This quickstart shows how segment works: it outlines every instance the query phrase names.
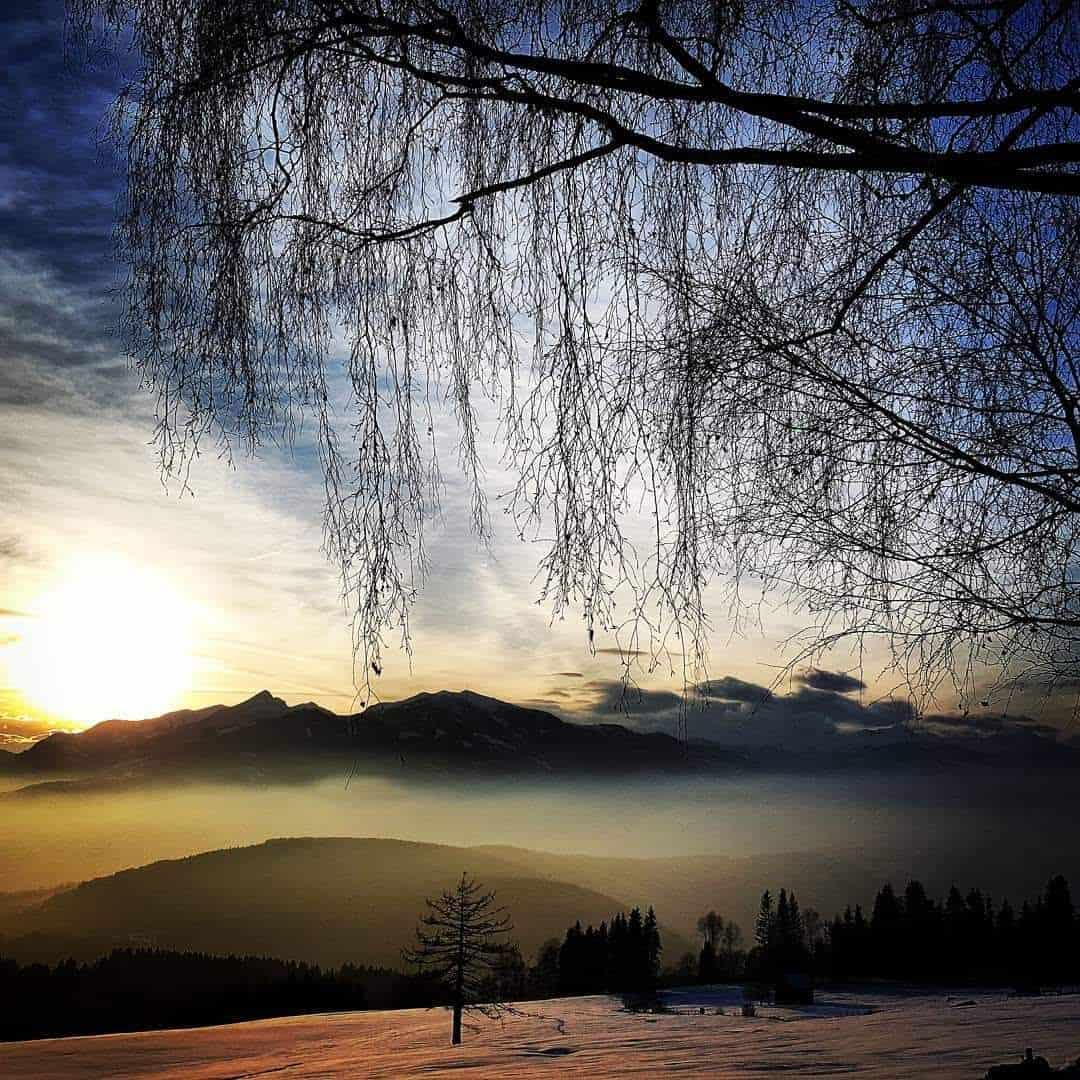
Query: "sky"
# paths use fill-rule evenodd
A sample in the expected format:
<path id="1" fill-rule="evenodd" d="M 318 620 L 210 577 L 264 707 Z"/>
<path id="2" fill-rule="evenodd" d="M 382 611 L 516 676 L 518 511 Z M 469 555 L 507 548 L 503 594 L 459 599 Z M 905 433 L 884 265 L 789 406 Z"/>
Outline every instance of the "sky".
<path id="1" fill-rule="evenodd" d="M 58 725 L 82 725 L 117 714 L 133 719 L 177 707 L 236 702 L 265 686 L 292 703 L 313 699 L 342 713 L 358 707 L 349 612 L 342 606 L 338 578 L 321 550 L 322 476 L 313 454 L 270 449 L 230 464 L 207 453 L 193 464 L 188 487 L 164 479 L 153 449 L 153 405 L 124 355 L 118 328 L 120 270 L 110 242 L 122 167 L 98 135 L 122 76 L 117 64 L 76 65 L 65 58 L 61 3 L 5 3 L 0 18 L 0 517 L 0 741 L 16 749 Z M 374 690 L 385 700 L 424 690 L 465 688 L 587 719 L 625 715 L 640 726 L 671 727 L 679 710 L 680 658 L 656 671 L 635 670 L 640 692 L 622 693 L 623 653 L 598 635 L 592 650 L 580 617 L 554 622 L 539 597 L 535 547 L 520 543 L 497 513 L 491 544 L 483 548 L 470 531 L 464 486 L 450 478 L 441 519 L 432 523 L 428 544 L 433 571 L 413 611 L 413 657 L 391 649 Z M 690 716 L 690 733 L 793 743 L 867 727 L 887 727 L 906 715 L 902 699 L 882 702 L 896 687 L 872 657 L 836 657 L 829 670 L 793 672 L 775 694 L 767 694 L 789 657 L 780 646 L 799 626 L 782 608 L 767 614 L 760 632 L 733 635 L 722 611 L 714 611 L 707 694 L 713 707 Z M 491 491 L 500 481 L 494 424 L 482 430 Z M 1048 719 L 1062 723 L 1064 705 Z"/>

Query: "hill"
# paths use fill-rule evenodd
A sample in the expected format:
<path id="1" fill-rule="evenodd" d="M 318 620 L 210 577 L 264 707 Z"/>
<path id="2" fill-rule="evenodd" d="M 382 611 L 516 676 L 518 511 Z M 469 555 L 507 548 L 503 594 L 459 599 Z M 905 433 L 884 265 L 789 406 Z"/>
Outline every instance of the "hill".
<path id="1" fill-rule="evenodd" d="M 20 934 L 0 942 L 0 950 L 20 959 L 58 960 L 69 955 L 86 960 L 118 946 L 139 945 L 222 954 L 244 953 L 338 965 L 347 962 L 398 967 L 401 948 L 409 943 L 426 898 L 451 885 L 464 869 L 495 891 L 514 919 L 516 940 L 528 957 L 547 939 L 562 935 L 575 920 L 597 923 L 628 906 L 625 900 L 579 885 L 531 874 L 526 866 L 488 851 L 389 839 L 280 839 L 250 847 L 215 851 L 177 860 L 163 861 L 91 881 L 58 893 L 19 915 Z M 665 930 L 671 949 L 688 949 L 688 941 Z"/>
<path id="2" fill-rule="evenodd" d="M 748 939 L 762 889 L 795 888 L 804 908 L 813 907 L 829 918 L 848 903 L 862 902 L 868 910 L 877 889 L 886 879 L 901 889 L 910 876 L 921 878 L 933 896 L 942 897 L 953 883 L 978 884 L 996 898 L 1007 894 L 1015 904 L 1037 895 L 1053 872 L 1080 881 L 1080 865 L 1075 854 L 1018 861 L 1005 849 L 996 860 L 988 852 L 919 854 L 880 850 L 631 858 L 550 853 L 507 846 L 458 847 L 396 840 L 332 838 L 328 839 L 282 839 L 150 864 L 70 887 L 8 898 L 0 950 L 23 960 L 91 959 L 117 946 L 148 945 L 165 948 L 261 954 L 338 965 L 343 962 L 396 965 L 401 947 L 408 942 L 425 897 L 441 891 L 465 869 L 496 890 L 513 915 L 519 943 L 527 954 L 577 920 L 596 923 L 632 906 L 655 905 L 664 928 L 664 958 L 671 963 L 695 947 L 696 918 L 711 908 L 739 923 Z"/>

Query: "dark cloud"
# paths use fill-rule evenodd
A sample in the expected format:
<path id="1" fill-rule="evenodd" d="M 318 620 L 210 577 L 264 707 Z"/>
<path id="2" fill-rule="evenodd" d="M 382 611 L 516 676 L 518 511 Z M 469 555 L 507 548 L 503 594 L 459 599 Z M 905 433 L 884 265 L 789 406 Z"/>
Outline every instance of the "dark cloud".
<path id="1" fill-rule="evenodd" d="M 814 682 L 845 688 L 844 692 L 808 685 L 804 679 L 791 694 L 775 694 L 765 687 L 727 675 L 698 685 L 685 713 L 689 737 L 744 751 L 801 755 L 807 769 L 841 760 L 860 760 L 863 751 L 874 754 L 874 765 L 910 761 L 912 752 L 936 754 L 935 747 L 978 735 L 987 736 L 977 745 L 982 750 L 1006 761 L 1013 752 L 1039 752 L 1037 743 L 1049 749 L 1056 730 L 1029 717 L 964 717 L 949 715 L 927 717 L 918 723 L 908 700 L 885 698 L 865 704 L 848 696 L 851 682 L 828 672 Z M 683 704 L 679 695 L 669 691 L 643 690 L 615 680 L 596 681 L 563 693 L 566 707 L 597 721 L 621 713 L 620 721 L 639 730 L 670 730 Z"/>
<path id="2" fill-rule="evenodd" d="M 545 692 L 545 699 L 561 699 L 565 701 L 577 702 L 580 698 L 580 690 L 555 687 Z"/>
<path id="3" fill-rule="evenodd" d="M 572 678 L 577 679 L 584 678 L 583 673 L 571 671 L 562 671 L 550 673 L 550 677 Z"/>
<path id="4" fill-rule="evenodd" d="M 773 695 L 768 688 L 730 676 L 725 676 L 721 678 L 697 684 L 693 689 L 703 698 L 757 704 L 769 701 Z"/>
<path id="5" fill-rule="evenodd" d="M 7 252 L 47 253 L 47 263 L 69 286 L 84 287 L 89 280 L 101 285 L 115 277 L 112 255 L 112 227 L 121 180 L 121 168 L 98 139 L 109 107 L 116 97 L 126 73 L 117 64 L 132 65 L 134 57 L 119 49 L 112 58 L 83 63 L 65 52 L 63 0 L 45 0 L 34 5 L 3 5 L 0 17 L 0 81 L 4 106 L 0 113 L 0 222 Z"/>
<path id="6" fill-rule="evenodd" d="M 915 717 L 915 710 L 907 700 L 890 698 L 872 702 L 865 707 L 866 714 L 882 723 L 907 724 L 913 721 Z"/>
<path id="7" fill-rule="evenodd" d="M 111 291 L 121 275 L 114 255 L 113 226 L 123 175 L 122 165 L 100 140 L 106 116 L 135 58 L 121 47 L 113 58 L 83 62 L 66 51 L 63 0 L 45 0 L 37 4 L 0 4 L 0 230 L 4 240 L 0 264 L 0 407 L 50 409 L 98 416 L 103 406 L 122 406 L 136 395 L 139 383 L 122 358 L 116 333 L 120 311 Z"/>
<path id="8" fill-rule="evenodd" d="M 596 654 L 601 655 L 613 655 L 623 657 L 639 658 L 649 656 L 647 652 L 636 650 L 613 648 L 603 648 L 595 650 Z"/>
<path id="9" fill-rule="evenodd" d="M 588 711 L 597 716 L 621 714 L 632 716 L 652 716 L 673 712 L 682 705 L 681 695 L 670 691 L 645 689 L 616 680 L 593 680 L 582 686 L 582 699 L 587 705 Z"/>
<path id="10" fill-rule="evenodd" d="M 1022 715 L 1011 716 L 998 714 L 969 714 L 929 714 L 922 718 L 921 724 L 928 730 L 944 730 L 951 734 L 982 736 L 1015 733 L 1026 733 L 1044 738 L 1056 738 L 1061 734 L 1058 729 L 1033 717 Z"/>
<path id="11" fill-rule="evenodd" d="M 817 668 L 807 668 L 795 674 L 794 678 L 795 682 L 814 689 L 839 693 L 849 693 L 865 689 L 867 685 L 862 680 L 843 672 L 835 672 Z"/>

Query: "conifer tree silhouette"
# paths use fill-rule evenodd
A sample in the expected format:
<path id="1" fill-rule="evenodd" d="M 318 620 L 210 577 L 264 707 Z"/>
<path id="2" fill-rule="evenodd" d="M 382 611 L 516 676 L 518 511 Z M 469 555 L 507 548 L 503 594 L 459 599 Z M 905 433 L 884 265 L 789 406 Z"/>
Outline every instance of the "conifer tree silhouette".
<path id="1" fill-rule="evenodd" d="M 453 1012 L 451 1044 L 458 1045 L 462 1039 L 462 1019 L 464 1011 L 473 1010 L 490 1017 L 501 1016 L 507 1007 L 499 1001 L 480 1001 L 480 991 L 490 989 L 496 981 L 493 977 L 508 949 L 507 935 L 513 928 L 505 908 L 496 906 L 494 892 L 484 892 L 479 884 L 465 872 L 453 890 L 444 891 L 438 899 L 426 901 L 428 912 L 420 918 L 416 933 L 417 945 L 402 952 L 406 962 L 415 964 L 421 972 L 434 976 L 448 991 Z"/>

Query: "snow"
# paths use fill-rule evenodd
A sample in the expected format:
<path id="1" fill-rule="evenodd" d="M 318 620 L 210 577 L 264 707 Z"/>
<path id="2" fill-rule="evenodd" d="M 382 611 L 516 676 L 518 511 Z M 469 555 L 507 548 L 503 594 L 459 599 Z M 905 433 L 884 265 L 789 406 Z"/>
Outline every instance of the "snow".
<path id="1" fill-rule="evenodd" d="M 706 1007 L 706 1014 L 647 1015 L 622 1012 L 617 998 L 591 997 L 531 1003 L 520 1006 L 525 1014 L 498 1021 L 478 1020 L 460 1048 L 449 1047 L 449 1019 L 444 1010 L 346 1013 L 290 1018 L 211 1028 L 0 1044 L 0 1075 L 7 1080 L 80 1080 L 107 1076 L 116 1080 L 220 1080 L 253 1077 L 363 1077 L 375 1080 L 420 1077 L 530 1078 L 535 1077 L 741 1077 L 774 1071 L 797 1077 L 855 1076 L 868 1078 L 981 1077 L 990 1064 L 1019 1059 L 1027 1045 L 1057 1066 L 1080 1055 L 1080 996 L 1022 998 L 987 992 L 958 995 L 876 992 L 825 995 L 809 1010 L 761 1008 L 755 1018 L 742 1018 L 737 990 L 720 989 L 673 992 L 669 1001 L 680 1008 Z"/>

